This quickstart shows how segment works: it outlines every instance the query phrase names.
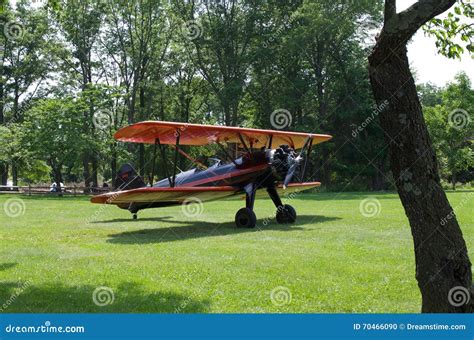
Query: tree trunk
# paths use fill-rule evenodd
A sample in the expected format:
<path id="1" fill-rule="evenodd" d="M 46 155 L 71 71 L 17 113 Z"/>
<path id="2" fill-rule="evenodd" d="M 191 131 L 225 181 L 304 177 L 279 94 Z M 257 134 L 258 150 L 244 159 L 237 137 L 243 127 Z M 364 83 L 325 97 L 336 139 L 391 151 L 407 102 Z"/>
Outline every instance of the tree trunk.
<path id="1" fill-rule="evenodd" d="M 424 22 L 445 10 L 448 2 L 441 0 L 432 5 L 437 8 L 432 10 L 432 15 L 426 14 L 430 7 L 412 8 L 406 11 L 416 11 L 415 15 L 388 13 L 392 16 L 385 19 L 385 26 L 369 59 L 370 80 L 375 98 L 378 104 L 388 101 L 390 106 L 379 115 L 381 125 L 385 132 L 389 146 L 391 167 L 399 195 L 409 221 L 414 242 L 417 281 L 422 297 L 422 312 L 469 312 L 473 310 L 471 265 L 463 236 L 455 215 L 440 184 L 435 153 L 432 148 L 413 78 L 410 71 L 407 55 L 406 42 Z M 459 306 L 452 303 L 453 291 L 460 288 L 469 291 L 470 301 Z M 395 27 L 394 21 L 386 22 L 394 17 L 401 28 Z M 394 1 L 387 0 L 386 6 Z"/>
<path id="2" fill-rule="evenodd" d="M 2 163 L 4 164 L 0 165 L 0 169 L 1 173 L 0 172 L 1 178 L 1 184 L 2 186 L 6 186 L 8 181 L 8 177 L 9 169 L 8 163 Z"/>
<path id="3" fill-rule="evenodd" d="M 59 169 L 57 169 L 54 171 L 55 175 L 55 181 L 57 185 L 57 192 L 59 193 L 58 196 L 60 197 L 64 196 L 62 194 L 62 189 L 61 185 L 62 181 L 62 177 L 61 170 Z"/>
<path id="4" fill-rule="evenodd" d="M 117 157 L 116 146 L 116 142 L 113 142 L 112 150 L 111 155 L 112 159 L 111 160 L 111 176 L 112 176 L 111 180 L 112 188 L 116 189 L 115 183 L 115 179 L 117 172 Z"/>
<path id="5" fill-rule="evenodd" d="M 18 169 L 15 158 L 14 160 L 13 158 L 12 163 L 12 186 L 14 187 L 18 186 Z M 15 188 L 12 190 L 17 191 L 18 191 L 18 188 Z"/>
<path id="6" fill-rule="evenodd" d="M 98 161 L 96 156 L 93 156 L 92 159 L 91 164 L 92 162 L 92 175 L 91 173 L 92 185 L 95 189 L 96 188 L 99 186 L 98 181 Z"/>
<path id="7" fill-rule="evenodd" d="M 83 170 L 83 174 L 85 186 L 85 193 L 88 193 L 90 186 L 90 178 L 89 163 L 89 159 L 86 153 L 82 156 Z"/>
<path id="8" fill-rule="evenodd" d="M 452 190 L 456 190 L 456 185 L 457 177 L 456 170 L 453 170 L 452 173 Z"/>

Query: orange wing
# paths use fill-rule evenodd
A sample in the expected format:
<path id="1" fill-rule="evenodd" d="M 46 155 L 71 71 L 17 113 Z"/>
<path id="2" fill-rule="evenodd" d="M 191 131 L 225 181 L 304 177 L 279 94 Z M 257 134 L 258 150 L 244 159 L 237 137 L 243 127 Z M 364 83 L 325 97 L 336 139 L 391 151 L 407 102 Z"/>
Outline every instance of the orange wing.
<path id="1" fill-rule="evenodd" d="M 120 141 L 137 143 L 154 144 L 158 137 L 161 144 L 175 144 L 178 133 L 180 136 L 179 145 L 205 145 L 217 142 L 241 144 L 239 133 L 244 138 L 246 143 L 252 147 L 257 148 L 268 145 L 271 137 L 273 146 L 278 146 L 284 144 L 289 145 L 295 149 L 301 149 L 308 137 L 313 138 L 313 144 L 323 143 L 333 137 L 329 135 L 282 131 L 220 126 L 194 124 L 158 121 L 145 121 L 122 128 L 115 133 L 114 138 Z"/>

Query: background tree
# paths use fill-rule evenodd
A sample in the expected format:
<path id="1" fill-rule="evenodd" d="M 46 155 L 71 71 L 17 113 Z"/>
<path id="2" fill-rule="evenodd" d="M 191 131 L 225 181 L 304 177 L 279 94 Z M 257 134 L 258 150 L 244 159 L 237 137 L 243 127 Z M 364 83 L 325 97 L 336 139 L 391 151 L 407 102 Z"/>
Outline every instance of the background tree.
<path id="1" fill-rule="evenodd" d="M 58 184 L 64 182 L 63 171 L 66 164 L 74 163 L 79 157 L 86 141 L 82 137 L 82 110 L 86 109 L 87 105 L 83 102 L 79 102 L 72 98 L 65 98 L 63 99 L 46 99 L 42 100 L 36 105 L 25 113 L 24 121 L 21 126 L 21 147 L 45 162 L 51 167 L 54 181 Z"/>
<path id="2" fill-rule="evenodd" d="M 1 115 L 0 123 L 9 124 L 12 134 L 17 129 L 13 126 L 22 122 L 24 112 L 36 97 L 46 95 L 41 91 L 43 83 L 47 80 L 49 71 L 52 67 L 54 58 L 50 53 L 50 49 L 53 44 L 50 39 L 52 35 L 48 27 L 48 19 L 44 10 L 40 9 L 33 10 L 29 8 L 26 1 L 19 1 L 14 9 L 8 8 L 2 14 L 6 23 L 4 29 L 3 54 L 2 58 L 0 94 L 2 98 Z M 10 164 L 13 186 L 18 186 L 18 175 L 20 158 L 15 152 L 7 163 L 3 163 L 3 177 L 2 182 L 5 186 L 8 175 L 8 167 L 4 164 Z"/>
<path id="3" fill-rule="evenodd" d="M 458 177 L 458 173 L 474 168 L 474 156 L 472 136 L 474 136 L 474 127 L 471 123 L 469 113 L 465 108 L 469 109 L 474 107 L 474 92 L 470 80 L 465 73 L 461 73 L 456 76 L 455 81 L 449 84 L 446 88 L 439 91 L 438 95 L 440 99 L 440 103 L 433 106 L 425 106 L 425 115 L 429 131 L 433 141 L 433 145 L 436 151 L 440 166 L 443 175 L 450 178 L 453 190 L 455 190 Z"/>

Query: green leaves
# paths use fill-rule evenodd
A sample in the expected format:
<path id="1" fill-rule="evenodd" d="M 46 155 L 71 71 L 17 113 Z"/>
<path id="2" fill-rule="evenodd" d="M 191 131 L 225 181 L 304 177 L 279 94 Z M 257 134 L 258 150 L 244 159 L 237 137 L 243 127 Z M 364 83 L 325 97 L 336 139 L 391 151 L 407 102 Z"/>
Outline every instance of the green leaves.
<path id="1" fill-rule="evenodd" d="M 469 0 L 459 0 L 451 12 L 447 14 L 446 19 L 434 18 L 427 24 L 423 28 L 426 34 L 434 36 L 436 39 L 436 46 L 439 53 L 449 58 L 456 59 L 460 59 L 465 52 L 472 53 L 473 49 L 474 23 L 473 25 L 472 19 L 474 19 L 474 10 L 472 5 Z"/>

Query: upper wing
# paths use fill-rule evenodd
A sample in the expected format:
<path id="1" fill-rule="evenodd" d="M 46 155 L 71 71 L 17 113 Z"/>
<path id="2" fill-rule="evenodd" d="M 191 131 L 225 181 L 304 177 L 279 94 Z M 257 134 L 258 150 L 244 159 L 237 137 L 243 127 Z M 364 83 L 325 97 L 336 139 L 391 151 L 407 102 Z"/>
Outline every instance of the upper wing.
<path id="1" fill-rule="evenodd" d="M 241 144 L 239 134 L 243 137 L 250 146 L 254 148 L 259 148 L 263 146 L 269 146 L 270 139 L 273 146 L 288 145 L 295 149 L 299 149 L 303 147 L 308 137 L 313 139 L 313 144 L 323 143 L 333 137 L 329 135 L 270 130 L 244 128 L 223 126 L 218 126 L 171 122 L 155 121 L 145 121 L 122 128 L 115 133 L 114 138 L 121 141 L 139 143 L 154 144 L 158 137 L 161 144 L 175 144 L 179 133 L 179 145 L 205 145 L 217 142 L 234 143 Z"/>
<path id="2" fill-rule="evenodd" d="M 222 198 L 236 194 L 240 189 L 230 186 L 220 186 L 218 187 L 183 187 L 171 188 L 167 187 L 163 188 L 151 187 L 147 187 L 129 190 L 113 192 L 91 197 L 91 203 L 112 204 L 135 203 L 169 202 L 182 203 L 188 198 L 192 197 L 201 201 L 207 201 Z"/>

